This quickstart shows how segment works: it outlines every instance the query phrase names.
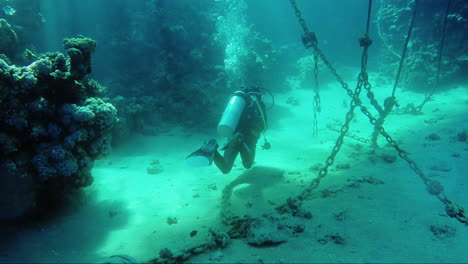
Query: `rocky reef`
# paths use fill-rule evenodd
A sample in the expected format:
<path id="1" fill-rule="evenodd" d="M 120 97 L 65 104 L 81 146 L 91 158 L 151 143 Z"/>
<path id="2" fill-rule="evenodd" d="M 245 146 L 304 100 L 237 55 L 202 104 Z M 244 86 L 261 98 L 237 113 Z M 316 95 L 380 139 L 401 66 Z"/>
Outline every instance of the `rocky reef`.
<path id="1" fill-rule="evenodd" d="M 52 194 L 58 198 L 72 190 L 90 185 L 93 181 L 91 173 L 94 160 L 108 153 L 110 149 L 110 131 L 117 120 L 117 112 L 113 105 L 102 98 L 107 89 L 95 81 L 85 77 L 91 72 L 91 55 L 95 46 L 94 40 L 83 37 L 70 39 L 65 39 L 64 43 L 68 56 L 61 53 L 47 53 L 37 56 L 37 59 L 27 66 L 20 67 L 12 65 L 3 59 L 0 59 L 0 148 L 2 152 L 0 159 L 0 166 L 2 173 L 2 183 L 0 187 L 0 219 L 8 219 L 18 217 L 36 206 L 41 206 L 38 198 Z"/>
<path id="2" fill-rule="evenodd" d="M 120 122 L 115 130 L 113 143 L 117 144 L 133 133 L 148 135 L 157 135 L 164 125 L 176 125 L 188 128 L 214 128 L 230 94 L 242 84 L 249 85 L 265 85 L 268 89 L 272 85 L 278 85 L 282 83 L 271 76 L 281 76 L 276 69 L 275 52 L 270 41 L 250 28 L 247 21 L 240 25 L 236 24 L 238 11 L 237 4 L 241 5 L 244 0 L 229 1 L 191 0 L 170 1 L 166 0 L 154 0 L 125 8 L 110 7 L 110 11 L 120 18 L 118 28 L 112 25 L 97 34 L 106 45 L 100 52 L 113 67 L 98 70 L 99 79 L 112 88 L 109 95 L 118 110 Z"/>
<path id="3" fill-rule="evenodd" d="M 0 0 L 0 8 L 12 8 L 12 12 L 9 14 L 3 10 L 0 10 L 0 58 L 7 62 L 13 63 L 16 65 L 27 65 L 37 58 L 33 54 L 35 50 L 34 40 L 41 30 L 45 21 L 40 12 L 40 0 L 18 0 L 14 1 L 6 0 Z"/>
<path id="4" fill-rule="evenodd" d="M 434 84 L 437 70 L 438 57 L 443 30 L 447 1 L 432 1 L 428 3 L 420 3 L 417 8 L 417 12 L 405 62 L 402 81 L 404 88 L 415 91 L 428 92 Z M 376 19 L 378 35 L 384 47 L 382 57 L 386 63 L 381 63 L 380 72 L 393 77 L 398 66 L 409 25 L 415 5 L 415 1 L 389 0 L 380 0 Z M 467 7 L 461 0 L 453 0 L 448 14 L 439 84 L 444 85 L 450 85 L 465 82 L 468 71 L 468 62 L 466 40 L 463 33 L 468 24 Z"/>

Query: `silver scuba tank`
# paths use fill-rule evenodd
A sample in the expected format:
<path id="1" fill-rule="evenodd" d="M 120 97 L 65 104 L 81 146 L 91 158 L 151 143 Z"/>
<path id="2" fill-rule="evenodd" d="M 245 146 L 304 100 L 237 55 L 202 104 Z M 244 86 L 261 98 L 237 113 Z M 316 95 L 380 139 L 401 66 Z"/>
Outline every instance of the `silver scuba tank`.
<path id="1" fill-rule="evenodd" d="M 227 137 L 231 136 L 235 131 L 243 111 L 247 103 L 246 97 L 248 96 L 244 92 L 240 91 L 236 91 L 229 100 L 224 112 L 218 125 L 217 131 L 220 136 Z"/>

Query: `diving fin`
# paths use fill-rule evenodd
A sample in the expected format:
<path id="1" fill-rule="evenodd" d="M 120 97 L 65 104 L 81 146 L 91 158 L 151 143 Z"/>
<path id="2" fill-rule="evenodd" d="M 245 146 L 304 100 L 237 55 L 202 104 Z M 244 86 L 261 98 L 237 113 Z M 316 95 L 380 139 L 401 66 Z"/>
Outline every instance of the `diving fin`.
<path id="1" fill-rule="evenodd" d="M 217 140 L 212 139 L 206 142 L 205 142 L 203 146 L 186 157 L 186 162 L 191 165 L 197 167 L 209 166 L 212 164 L 215 150 L 218 148 Z"/>

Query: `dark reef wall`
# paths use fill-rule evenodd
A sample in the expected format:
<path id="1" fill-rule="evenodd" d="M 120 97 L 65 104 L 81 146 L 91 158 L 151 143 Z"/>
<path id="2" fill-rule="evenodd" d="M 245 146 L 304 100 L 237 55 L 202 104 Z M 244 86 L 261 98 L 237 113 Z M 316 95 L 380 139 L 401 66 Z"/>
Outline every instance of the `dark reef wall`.
<path id="1" fill-rule="evenodd" d="M 403 84 L 406 89 L 428 93 L 434 84 L 437 68 L 438 54 L 443 31 L 443 25 L 447 4 L 446 0 L 428 1 L 419 0 L 417 13 L 411 38 L 408 47 L 408 51 L 403 74 Z M 468 81 L 468 40 L 466 36 L 466 29 L 468 25 L 468 7 L 465 0 L 453 0 L 449 13 L 447 23 L 441 68 L 440 85 L 457 84 Z M 387 66 L 381 68 L 382 72 L 391 76 L 395 76 L 395 72 L 399 61 L 412 15 L 415 1 L 397 0 L 380 0 L 378 13 L 376 14 L 377 24 L 380 39 L 384 43 L 385 51 L 382 55 L 388 63 L 382 64 Z M 389 63 L 395 67 L 388 67 Z"/>
<path id="2" fill-rule="evenodd" d="M 184 127 L 213 127 L 213 122 L 217 117 L 217 107 L 220 108 L 229 92 L 225 87 L 226 80 L 221 66 L 223 61 L 222 47 L 212 39 L 216 30 L 211 13 L 212 1 L 159 1 L 147 1 L 141 5 L 127 9 L 127 13 L 120 15 L 128 19 L 123 26 L 103 33 L 106 37 L 106 51 L 114 66 L 105 72 L 102 79 L 112 87 L 112 102 L 117 106 L 121 120 L 116 131 L 115 139 L 126 138 L 131 131 L 147 135 L 156 135 L 168 125 L 178 124 Z"/>
<path id="3" fill-rule="evenodd" d="M 40 9 L 39 0 L 16 0 L 13 5 L 13 2 L 6 0 L 0 0 L 0 53 L 0 58 L 8 62 L 14 63 L 18 65 L 23 65 L 28 64 L 34 60 L 35 45 L 33 44 L 42 28 L 44 23 L 44 20 L 40 13 Z M 14 14 L 9 15 L 1 9 L 10 5 L 14 6 Z"/>
<path id="4" fill-rule="evenodd" d="M 1 181 L 0 190 L 0 220 L 18 217 L 36 206 L 45 206 L 38 200 L 50 195 L 61 200 L 66 193 L 78 188 L 88 186 L 92 183 L 91 171 L 94 160 L 109 152 L 110 148 L 110 131 L 117 119 L 116 109 L 102 98 L 107 89 L 85 76 L 91 72 L 91 55 L 95 47 L 95 41 L 88 38 L 64 39 L 64 46 L 69 56 L 59 53 L 47 53 L 37 56 L 37 60 L 26 66 L 15 66 L 0 58 L 0 149 L 2 153 L 0 160 Z"/>
<path id="5" fill-rule="evenodd" d="M 108 63 L 114 67 L 102 67 L 96 72 L 96 76 L 112 89 L 110 93 L 113 103 L 118 109 L 120 121 L 115 128 L 114 143 L 126 138 L 133 132 L 148 135 L 157 135 L 168 126 L 176 124 L 186 128 L 192 128 L 213 132 L 227 99 L 229 95 L 242 84 L 249 85 L 269 85 L 278 84 L 279 72 L 272 74 L 275 78 L 266 77 L 275 67 L 275 53 L 270 41 L 250 29 L 249 25 L 237 25 L 230 21 L 221 27 L 219 22 L 229 15 L 230 9 L 222 2 L 207 0 L 194 1 L 186 0 L 173 1 L 163 0 L 152 0 L 120 8 L 124 4 L 121 0 L 114 6 L 109 7 L 108 15 L 115 19 L 113 24 L 101 24 L 99 38 L 103 38 L 100 54 L 97 58 L 97 64 Z M 229 58 L 226 50 L 230 43 L 235 43 L 237 51 L 241 50 L 246 51 L 239 57 L 242 74 L 233 75 L 225 62 Z M 232 41 L 238 36 L 231 30 L 236 27 L 247 33 L 245 42 L 239 43 Z"/>

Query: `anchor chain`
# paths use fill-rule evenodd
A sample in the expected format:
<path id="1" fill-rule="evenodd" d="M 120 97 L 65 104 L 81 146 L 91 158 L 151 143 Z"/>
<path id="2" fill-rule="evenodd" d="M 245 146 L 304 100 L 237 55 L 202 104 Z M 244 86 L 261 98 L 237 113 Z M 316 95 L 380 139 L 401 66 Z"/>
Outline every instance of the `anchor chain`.
<path id="1" fill-rule="evenodd" d="M 314 76 L 314 85 L 313 110 L 314 114 L 313 133 L 314 137 L 318 136 L 318 115 L 321 111 L 320 96 L 319 90 L 318 75 L 318 55 L 316 47 L 317 47 L 317 40 L 316 36 L 314 32 L 310 32 L 306 24 L 305 20 L 304 20 L 295 0 L 289 0 L 294 10 L 295 14 L 299 21 L 304 32 L 301 38 L 302 42 L 306 49 L 314 48 L 313 54 L 314 64 L 314 68 L 313 72 Z"/>
<path id="2" fill-rule="evenodd" d="M 385 119 L 390 113 L 395 105 L 397 105 L 395 95 L 403 64 L 406 56 L 408 45 L 411 35 L 414 23 L 415 18 L 417 13 L 418 2 L 419 1 L 415 0 L 415 4 L 413 10 L 413 14 L 408 28 L 408 32 L 406 37 L 404 46 L 400 60 L 400 62 L 396 78 L 394 84 L 391 96 L 385 100 L 385 109 L 380 108 L 379 113 L 380 115 L 374 127 L 374 131 L 372 135 L 372 143 L 375 148 L 377 145 L 377 139 L 379 134 L 378 127 L 383 125 Z"/>
<path id="3" fill-rule="evenodd" d="M 318 78 L 318 55 L 316 51 L 315 50 L 313 55 L 314 59 L 314 96 L 313 107 L 314 117 L 313 134 L 316 138 L 318 135 L 318 118 L 317 116 L 321 111 L 320 96 Z"/>
<path id="4" fill-rule="evenodd" d="M 228 228 L 225 232 L 214 228 L 209 229 L 209 236 L 206 242 L 186 248 L 174 253 L 166 248 L 162 249 L 159 253 L 159 257 L 146 262 L 149 264 L 159 264 L 180 263 L 184 263 L 194 256 L 210 251 L 227 247 L 232 239 L 245 238 L 249 229 L 251 224 L 255 219 L 248 216 L 239 217 L 234 215 L 231 211 L 231 204 L 230 200 L 233 188 L 240 183 L 236 181 L 233 181 L 222 190 L 221 215 L 223 222 Z"/>
<path id="5" fill-rule="evenodd" d="M 427 102 L 432 101 L 433 97 L 433 95 L 437 87 L 439 82 L 440 72 L 442 61 L 442 56 L 444 48 L 445 38 L 447 26 L 447 22 L 451 5 L 452 0 L 448 0 L 445 12 L 444 20 L 443 25 L 442 36 L 440 41 L 439 48 L 437 64 L 437 68 L 436 77 L 431 90 L 429 94 L 425 96 L 425 98 L 422 103 L 418 106 L 416 108 L 417 111 L 421 113 L 422 109 Z"/>
<path id="6" fill-rule="evenodd" d="M 295 14 L 298 19 L 301 26 L 305 34 L 310 33 L 310 32 L 305 21 L 302 17 L 302 15 L 299 9 L 295 0 L 290 0 L 291 6 L 293 7 Z"/>
<path id="7" fill-rule="evenodd" d="M 314 190 L 319 186 L 320 182 L 328 173 L 328 169 L 334 162 L 334 160 L 342 145 L 345 136 L 349 129 L 349 124 L 353 117 L 355 108 L 358 107 L 361 111 L 368 119 L 378 132 L 381 135 L 385 138 L 389 145 L 395 149 L 400 157 L 408 163 L 410 167 L 421 179 L 426 186 L 429 193 L 435 196 L 446 205 L 446 211 L 449 216 L 458 220 L 463 223 L 468 224 L 468 218 L 465 214 L 464 208 L 453 203 L 447 198 L 443 191 L 442 185 L 435 181 L 428 179 L 423 172 L 414 161 L 409 158 L 407 152 L 402 149 L 397 143 L 385 130 L 383 126 L 362 103 L 359 96 L 363 86 L 370 90 L 370 84 L 366 86 L 368 81 L 366 69 L 367 63 L 367 49 L 370 44 L 367 32 L 366 34 L 365 37 L 360 39 L 360 43 L 363 47 L 363 51 L 361 67 L 361 72 L 359 75 L 357 84 L 354 93 L 349 87 L 328 60 L 318 46 L 316 41 L 311 44 L 311 46 L 342 87 L 352 99 L 349 111 L 346 115 L 346 119 L 341 128 L 341 133 L 336 141 L 331 153 L 326 160 L 325 166 L 320 169 L 317 177 L 313 179 L 309 185 L 296 199 L 303 200 Z M 290 0 L 297 16 L 304 30 L 304 34 L 310 33 L 294 0 Z M 389 111 L 396 104 L 394 94 L 395 88 L 391 97 L 387 98 L 385 104 L 385 110 Z M 368 33 L 369 25 L 369 17 L 368 15 L 367 31 Z M 370 4 L 369 6 L 369 15 L 370 13 Z M 373 1 L 369 0 L 369 4 Z"/>
<path id="8" fill-rule="evenodd" d="M 231 238 L 226 232 L 222 232 L 213 228 L 209 230 L 209 237 L 208 241 L 194 246 L 188 247 L 177 252 L 173 252 L 167 248 L 161 249 L 159 253 L 159 257 L 149 260 L 146 264 L 161 264 L 180 263 L 184 263 L 194 256 L 216 249 L 221 248 L 227 247 L 230 242 Z"/>
<path id="9" fill-rule="evenodd" d="M 362 87 L 368 91 L 367 95 L 373 105 L 382 117 L 382 111 L 389 113 L 394 104 L 396 104 L 393 96 L 386 99 L 384 110 L 378 104 L 373 95 L 366 70 L 367 62 L 367 49 L 371 43 L 367 33 L 364 38 L 360 39 L 360 43 L 364 48 L 361 66 L 361 72 L 358 77 L 358 81 L 354 93 L 343 80 L 336 70 L 326 58 L 318 46 L 315 34 L 309 31 L 294 0 L 290 0 L 304 32 L 302 40 L 307 49 L 311 47 L 314 49 L 314 59 L 315 63 L 314 74 L 317 78 L 318 70 L 318 58 L 320 58 L 332 73 L 333 75 L 352 99 L 349 111 L 347 112 L 345 121 L 341 127 L 339 136 L 336 141 L 331 153 L 326 159 L 325 166 L 320 169 L 318 173 L 318 177 L 314 178 L 309 185 L 302 193 L 295 198 L 290 198 L 287 203 L 279 207 L 286 206 L 293 206 L 297 207 L 302 205 L 302 201 L 314 190 L 319 186 L 321 180 L 327 176 L 329 167 L 333 165 L 336 156 L 339 152 L 345 137 L 349 130 L 349 125 L 353 118 L 356 107 L 360 108 L 361 112 L 368 117 L 370 123 L 375 126 L 377 131 L 384 136 L 388 143 L 397 151 L 399 156 L 407 162 L 412 170 L 421 178 L 426 186 L 429 193 L 434 195 L 446 205 L 446 211 L 447 215 L 458 220 L 463 223 L 468 224 L 468 219 L 465 214 L 464 208 L 450 201 L 443 192 L 443 187 L 439 182 L 427 178 L 417 164 L 409 158 L 407 152 L 400 148 L 397 144 L 385 130 L 380 121 L 373 117 L 369 110 L 363 105 L 359 97 Z M 222 195 L 221 212 L 222 219 L 225 225 L 230 227 L 226 233 L 212 228 L 209 231 L 209 237 L 208 241 L 173 253 L 167 248 L 162 249 L 159 253 L 159 257 L 146 262 L 152 264 L 182 263 L 187 261 L 194 256 L 218 248 L 223 248 L 227 247 L 231 239 L 246 237 L 248 231 L 251 224 L 254 219 L 247 216 L 239 217 L 234 215 L 231 211 L 231 198 L 233 189 L 239 182 L 233 181 L 223 189 Z M 316 79 L 316 93 L 314 99 L 314 112 L 320 112 L 320 98 L 318 92 L 318 84 Z M 369 28 L 369 17 L 368 15 L 367 32 Z"/>
<path id="10" fill-rule="evenodd" d="M 354 115 L 354 111 L 356 107 L 355 103 L 353 101 L 347 114 L 346 115 L 346 119 L 340 130 L 341 132 L 336 141 L 331 153 L 327 158 L 324 165 L 318 172 L 318 176 L 312 180 L 310 184 L 303 190 L 301 194 L 296 197 L 296 199 L 301 200 L 305 200 L 310 194 L 314 190 L 318 187 L 322 179 L 327 176 L 329 167 L 334 164 L 335 158 L 341 148 L 346 134 L 349 130 L 349 125 L 352 120 Z"/>

